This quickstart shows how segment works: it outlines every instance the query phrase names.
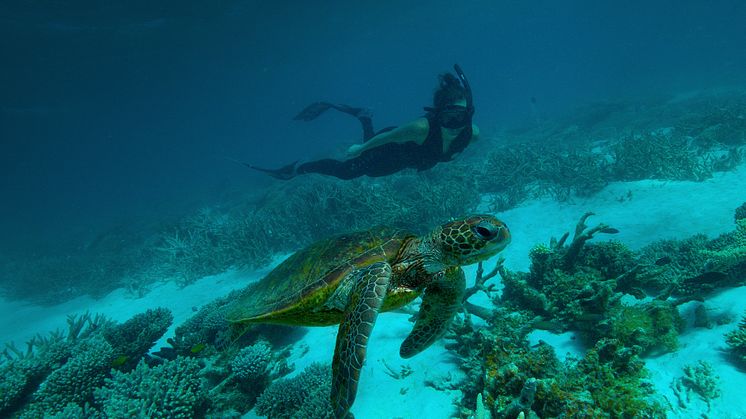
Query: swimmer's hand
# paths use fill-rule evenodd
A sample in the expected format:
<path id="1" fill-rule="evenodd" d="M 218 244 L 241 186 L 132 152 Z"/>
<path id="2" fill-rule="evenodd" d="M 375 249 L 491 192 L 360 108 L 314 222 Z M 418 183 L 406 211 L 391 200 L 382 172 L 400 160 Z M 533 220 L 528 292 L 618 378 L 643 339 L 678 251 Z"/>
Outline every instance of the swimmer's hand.
<path id="1" fill-rule="evenodd" d="M 354 144 L 348 148 L 347 153 L 348 157 L 355 157 L 361 153 L 363 148 L 363 144 Z"/>

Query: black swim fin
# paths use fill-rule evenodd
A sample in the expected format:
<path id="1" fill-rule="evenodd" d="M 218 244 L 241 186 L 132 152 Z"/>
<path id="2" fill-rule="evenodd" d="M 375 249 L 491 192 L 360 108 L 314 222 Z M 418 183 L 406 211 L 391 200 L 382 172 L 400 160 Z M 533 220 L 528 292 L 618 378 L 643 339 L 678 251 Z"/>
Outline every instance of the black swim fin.
<path id="1" fill-rule="evenodd" d="M 315 119 L 323 113 L 332 108 L 340 112 L 348 114 L 357 118 L 371 118 L 371 113 L 369 109 L 349 106 L 344 104 L 333 104 L 326 102 L 315 102 L 304 109 L 292 119 L 297 120 L 310 121 Z"/>
<path id="2" fill-rule="evenodd" d="M 266 173 L 270 176 L 282 180 L 288 180 L 293 178 L 298 175 L 296 166 L 298 162 L 298 160 L 285 166 L 281 167 L 277 169 L 268 169 L 255 166 L 247 163 L 242 163 L 252 169 Z"/>
<path id="3" fill-rule="evenodd" d="M 315 102 L 308 106 L 299 113 L 292 119 L 296 120 L 305 121 L 309 121 L 313 120 L 329 109 L 333 107 L 333 105 L 329 103 L 325 102 Z"/>

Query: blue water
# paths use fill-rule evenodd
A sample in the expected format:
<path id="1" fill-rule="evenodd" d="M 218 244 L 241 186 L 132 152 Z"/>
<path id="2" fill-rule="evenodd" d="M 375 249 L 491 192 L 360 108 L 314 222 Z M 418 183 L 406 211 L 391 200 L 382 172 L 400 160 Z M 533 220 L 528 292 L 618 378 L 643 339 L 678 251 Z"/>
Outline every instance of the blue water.
<path id="1" fill-rule="evenodd" d="M 33 255 L 72 242 L 84 247 L 102 232 L 115 227 L 171 222 L 202 207 L 217 206 L 246 191 L 263 191 L 275 181 L 230 161 L 235 159 L 267 167 L 337 155 L 360 138 L 356 120 L 329 114 L 310 124 L 291 120 L 308 103 L 323 100 L 372 108 L 377 127 L 398 124 L 420 116 L 430 101 L 438 76 L 459 62 L 474 89 L 475 120 L 486 138 L 540 119 L 551 120 L 590 103 L 629 101 L 637 103 L 703 90 L 746 85 L 746 1 L 487 1 L 279 1 L 72 1 L 38 2 L 7 0 L 0 5 L 0 253 Z"/>
<path id="2" fill-rule="evenodd" d="M 612 4 L 591 1 L 467 2 L 367 2 L 355 6 L 337 0 L 318 5 L 299 2 L 231 1 L 212 2 L 134 1 L 32 3 L 12 0 L 0 3 L 0 50 L 2 54 L 0 108 L 0 183 L 3 195 L 0 217 L 4 246 L 17 247 L 17 240 L 83 232 L 89 224 L 157 211 L 176 210 L 214 196 L 233 185 L 244 186 L 266 181 L 225 160 L 224 156 L 267 165 L 324 156 L 347 147 L 359 137 L 356 121 L 331 117 L 315 124 L 292 123 L 291 117 L 310 101 L 329 100 L 371 107 L 380 126 L 400 123 L 420 115 L 422 106 L 428 105 L 437 74 L 451 69 L 453 62 L 461 63 L 475 88 L 476 122 L 489 132 L 531 117 L 533 96 L 541 113 L 550 115 L 592 101 L 744 82 L 746 65 L 746 5 L 738 1 L 692 2 L 637 1 Z"/>

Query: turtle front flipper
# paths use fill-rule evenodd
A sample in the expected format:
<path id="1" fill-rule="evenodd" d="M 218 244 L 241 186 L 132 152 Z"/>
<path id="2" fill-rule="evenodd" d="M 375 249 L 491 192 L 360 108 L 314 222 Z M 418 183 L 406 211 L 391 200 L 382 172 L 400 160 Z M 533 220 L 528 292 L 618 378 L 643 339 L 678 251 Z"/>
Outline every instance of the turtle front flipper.
<path id="1" fill-rule="evenodd" d="M 385 297 L 391 274 L 391 268 L 387 262 L 377 262 L 357 272 L 355 280 L 355 287 L 352 292 L 344 314 L 344 318 L 339 327 L 332 367 L 332 383 L 331 400 L 336 418 L 353 418 L 349 410 L 355 399 L 361 369 L 365 359 L 368 340 Z"/>
<path id="2" fill-rule="evenodd" d="M 419 353 L 428 347 L 445 333 L 457 311 L 460 309 L 465 288 L 465 274 L 459 266 L 446 269 L 441 278 L 428 285 L 425 291 L 416 322 L 412 331 L 402 344 L 400 348 L 400 357 L 409 358 Z"/>

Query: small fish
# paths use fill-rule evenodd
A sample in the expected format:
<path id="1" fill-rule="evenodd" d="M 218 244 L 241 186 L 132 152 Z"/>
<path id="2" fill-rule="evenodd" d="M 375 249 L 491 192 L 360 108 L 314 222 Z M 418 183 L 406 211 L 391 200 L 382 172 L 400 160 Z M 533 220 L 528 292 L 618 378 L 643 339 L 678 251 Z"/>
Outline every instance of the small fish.
<path id="1" fill-rule="evenodd" d="M 125 355 L 121 355 L 112 361 L 111 366 L 115 368 L 119 367 L 123 365 L 128 361 L 129 357 Z"/>
<path id="2" fill-rule="evenodd" d="M 609 227 L 607 227 L 602 229 L 601 228 L 600 232 L 608 234 L 615 234 L 619 233 L 619 230 L 615 228 Z"/>
<path id="3" fill-rule="evenodd" d="M 664 266 L 672 262 L 672 258 L 669 256 L 665 256 L 656 260 L 654 263 L 657 266 Z"/>
<path id="4" fill-rule="evenodd" d="M 195 345 L 191 348 L 190 352 L 194 354 L 198 354 L 199 353 L 206 348 L 207 345 L 203 343 L 200 343 Z"/>

